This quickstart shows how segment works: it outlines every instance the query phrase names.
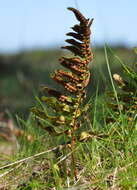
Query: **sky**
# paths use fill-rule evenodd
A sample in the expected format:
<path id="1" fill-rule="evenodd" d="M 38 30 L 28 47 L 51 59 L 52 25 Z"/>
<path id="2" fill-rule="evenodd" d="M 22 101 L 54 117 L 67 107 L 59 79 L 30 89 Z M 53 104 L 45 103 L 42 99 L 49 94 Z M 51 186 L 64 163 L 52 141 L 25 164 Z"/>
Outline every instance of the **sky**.
<path id="1" fill-rule="evenodd" d="M 68 11 L 66 7 L 72 7 L 77 8 L 88 18 L 94 18 L 94 22 L 92 26 L 92 33 L 91 40 L 93 45 L 102 45 L 106 42 L 108 45 L 115 44 L 123 44 L 130 47 L 134 47 L 137 46 L 137 0 L 0 0 L 0 52 L 10 52 L 19 51 L 23 49 L 42 48 L 48 48 L 55 47 L 59 48 L 61 45 L 65 45 L 66 33 L 71 31 L 70 27 L 77 23 L 77 22 L 72 12 Z"/>

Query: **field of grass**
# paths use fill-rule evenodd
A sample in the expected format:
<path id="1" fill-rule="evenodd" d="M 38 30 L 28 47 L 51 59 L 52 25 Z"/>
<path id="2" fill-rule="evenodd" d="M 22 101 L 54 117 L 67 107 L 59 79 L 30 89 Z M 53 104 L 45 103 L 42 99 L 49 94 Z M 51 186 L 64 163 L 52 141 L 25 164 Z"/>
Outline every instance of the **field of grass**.
<path id="1" fill-rule="evenodd" d="M 67 151 L 69 146 L 66 142 L 65 135 L 62 137 L 51 136 L 40 128 L 35 120 L 34 115 L 30 113 L 30 109 L 34 103 L 34 96 L 38 95 L 40 85 L 45 84 L 56 87 L 54 83 L 49 78 L 52 71 L 59 67 L 58 58 L 62 55 L 62 51 L 39 51 L 25 52 L 15 55 L 1 55 L 1 71 L 0 79 L 1 91 L 0 95 L 1 99 L 1 103 L 0 110 L 7 109 L 10 116 L 12 116 L 17 126 L 21 129 L 25 131 L 25 135 L 17 137 L 18 145 L 15 155 L 1 154 L 0 159 L 0 189 L 5 190 L 85 190 L 137 190 L 137 111 L 130 113 L 130 118 L 128 112 L 121 112 L 110 109 L 107 104 L 109 97 L 105 95 L 107 91 L 112 91 L 116 94 L 116 89 L 112 81 L 112 74 L 116 73 L 126 77 L 119 61 L 115 56 L 116 54 L 125 63 L 131 67 L 134 67 L 133 63 L 137 60 L 136 55 L 129 49 L 120 47 L 118 48 L 113 48 L 114 54 L 108 49 L 106 53 L 103 48 L 93 48 L 94 60 L 91 64 L 91 81 L 88 87 L 87 93 L 88 95 L 86 105 L 90 102 L 91 106 L 84 120 L 80 133 L 87 131 L 88 137 L 77 143 L 74 151 L 76 159 L 77 181 L 74 177 L 73 172 L 70 171 L 70 166 L 72 151 Z M 116 120 L 107 122 L 108 115 Z"/>

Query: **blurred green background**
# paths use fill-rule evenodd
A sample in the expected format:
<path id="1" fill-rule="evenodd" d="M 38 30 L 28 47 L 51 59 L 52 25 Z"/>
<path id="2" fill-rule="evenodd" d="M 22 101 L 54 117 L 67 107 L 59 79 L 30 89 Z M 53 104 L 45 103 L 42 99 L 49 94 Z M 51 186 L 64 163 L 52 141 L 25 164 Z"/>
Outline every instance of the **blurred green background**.
<path id="1" fill-rule="evenodd" d="M 65 53 L 66 55 L 67 53 L 57 49 L 35 49 L 30 51 L 22 51 L 18 53 L 6 54 L 1 54 L 0 57 L 0 111 L 9 110 L 11 113 L 20 115 L 21 117 L 25 117 L 29 112 L 29 110 L 33 105 L 35 101 L 35 96 L 37 96 L 40 90 L 40 85 L 51 86 L 58 89 L 59 85 L 54 81 L 50 78 L 51 73 L 56 69 L 60 67 L 58 59 Z M 90 83 L 88 87 L 88 94 L 89 96 L 93 95 L 96 91 L 97 85 L 99 85 L 99 94 L 103 93 L 105 89 L 109 88 L 110 81 L 108 73 L 107 68 L 104 51 L 104 47 L 93 47 L 94 58 L 92 63 L 90 65 L 91 73 L 91 79 Z M 119 56 L 125 63 L 131 65 L 136 61 L 136 57 L 132 49 L 130 49 L 120 46 L 112 47 L 114 54 Z M 120 64 L 116 61 L 112 55 L 108 52 L 110 60 L 110 66 L 113 73 L 121 73 L 122 71 Z"/>

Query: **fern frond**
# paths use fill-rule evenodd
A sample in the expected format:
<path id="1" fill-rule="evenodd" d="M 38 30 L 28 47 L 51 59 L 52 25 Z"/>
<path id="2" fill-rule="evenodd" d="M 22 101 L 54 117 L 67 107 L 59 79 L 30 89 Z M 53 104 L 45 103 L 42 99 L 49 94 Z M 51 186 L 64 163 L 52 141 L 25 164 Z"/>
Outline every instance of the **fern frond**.
<path id="1" fill-rule="evenodd" d="M 67 33 L 67 36 L 71 36 L 71 39 L 67 39 L 66 42 L 70 45 L 61 48 L 68 50 L 72 52 L 72 57 L 61 57 L 59 60 L 60 64 L 66 68 L 67 68 L 67 72 L 61 69 L 56 70 L 51 77 L 58 83 L 62 85 L 65 89 L 63 93 L 54 89 L 44 86 L 41 90 L 44 94 L 39 101 L 39 106 L 32 108 L 32 112 L 33 112 L 36 118 L 37 122 L 40 127 L 48 132 L 52 135 L 57 136 L 62 135 L 66 135 L 71 143 L 70 146 L 71 150 L 75 148 L 76 141 L 80 139 L 76 132 L 81 126 L 83 119 L 85 111 L 84 112 L 86 106 L 83 105 L 83 101 L 86 96 L 86 88 L 90 81 L 90 73 L 88 65 L 93 58 L 90 46 L 90 33 L 91 35 L 90 27 L 93 21 L 93 19 L 90 20 L 85 18 L 77 9 L 71 8 L 67 8 L 73 12 L 79 22 L 80 23 L 71 28 L 74 32 Z M 74 172 L 75 178 L 77 178 L 75 167 L 75 162 L 73 150 L 72 153 L 72 164 Z M 48 94 L 48 97 L 44 95 Z"/>
<path id="2" fill-rule="evenodd" d="M 44 95 L 41 98 L 41 100 L 44 104 L 46 111 L 50 107 L 54 113 L 55 111 L 58 116 L 50 116 L 53 114 L 48 114 L 41 108 L 34 107 L 31 111 L 39 118 L 46 119 L 52 124 L 51 127 L 56 126 L 60 124 L 66 125 L 66 129 L 69 125 L 71 130 L 74 130 L 78 124 L 78 120 L 76 121 L 77 118 L 81 116 L 80 108 L 85 97 L 85 87 L 89 84 L 90 78 L 90 74 L 89 70 L 88 65 L 93 58 L 90 46 L 90 27 L 92 23 L 93 19 L 90 20 L 85 18 L 77 9 L 71 8 L 69 7 L 68 9 L 73 12 L 77 19 L 80 23 L 71 28 L 76 32 L 67 33 L 67 35 L 72 37 L 75 39 L 68 39 L 65 41 L 71 45 L 69 46 L 61 47 L 72 52 L 75 55 L 71 57 L 63 57 L 59 59 L 60 64 L 67 68 L 68 72 L 61 69 L 56 70 L 52 75 L 52 79 L 54 80 L 65 88 L 66 92 L 65 94 L 54 89 L 46 87 L 42 87 L 42 93 L 49 93 L 49 98 Z M 66 116 L 66 112 L 68 114 L 68 118 L 72 118 L 68 120 L 66 119 L 63 124 L 59 119 L 59 115 Z M 73 96 L 67 94 L 73 94 Z M 43 125 L 41 121 L 41 125 Z"/>
<path id="3" fill-rule="evenodd" d="M 87 22 L 89 22 L 89 19 L 86 19 L 80 12 L 80 11 L 74 8 L 70 7 L 68 7 L 68 10 L 71 10 L 75 15 L 78 21 L 80 21 L 81 24 L 86 25 L 87 25 Z"/>
<path id="4" fill-rule="evenodd" d="M 89 83 L 90 79 L 90 73 L 88 65 L 93 58 L 90 46 L 90 33 L 91 35 L 90 27 L 93 21 L 93 19 L 90 20 L 85 18 L 77 9 L 71 8 L 67 8 L 73 12 L 79 22 L 80 23 L 71 28 L 74 32 L 67 33 L 67 36 L 71 36 L 72 38 L 65 41 L 71 45 L 62 47 L 63 48 L 68 50 L 72 52 L 72 57 L 61 57 L 59 60 L 60 64 L 68 69 L 68 72 L 61 69 L 56 70 L 52 75 L 52 79 L 63 86 L 66 92 L 64 93 L 48 87 L 44 86 L 41 90 L 44 94 L 41 98 L 41 100 L 44 105 L 46 110 L 52 112 L 49 114 L 45 113 L 44 109 L 36 107 L 31 110 L 35 115 L 38 121 L 40 126 L 51 133 L 57 131 L 57 126 L 60 131 L 60 126 L 66 135 L 65 131 L 70 130 L 70 136 L 74 137 L 74 133 L 78 128 L 80 126 L 80 122 L 82 114 L 81 108 L 82 106 L 83 100 L 86 96 L 85 89 Z M 52 125 L 46 125 L 43 119 L 47 120 Z M 49 95 L 49 97 L 45 96 L 45 93 Z M 51 127 L 51 130 L 48 129 Z"/>

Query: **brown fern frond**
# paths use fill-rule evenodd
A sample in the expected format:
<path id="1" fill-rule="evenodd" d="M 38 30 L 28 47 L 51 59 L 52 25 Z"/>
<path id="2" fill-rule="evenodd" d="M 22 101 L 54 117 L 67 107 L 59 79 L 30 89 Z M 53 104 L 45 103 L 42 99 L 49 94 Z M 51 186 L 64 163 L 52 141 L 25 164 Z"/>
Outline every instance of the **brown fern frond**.
<path id="1" fill-rule="evenodd" d="M 63 78 L 58 75 L 60 74 L 56 73 L 51 77 L 54 79 L 54 80 L 63 86 L 64 86 L 64 88 L 68 90 L 68 91 L 73 93 L 77 92 L 77 88 L 76 87 L 73 83 L 69 82 L 65 82 Z"/>
<path id="2" fill-rule="evenodd" d="M 60 92 L 50 88 L 46 87 L 42 87 L 42 89 L 40 89 L 44 92 L 49 94 L 49 95 L 54 97 L 57 98 L 58 101 L 65 102 L 69 104 L 70 103 L 72 103 L 72 99 L 68 96 L 64 95 Z"/>
<path id="3" fill-rule="evenodd" d="M 57 70 L 57 74 L 65 80 L 66 79 L 70 81 L 71 82 L 73 82 L 77 84 L 79 82 L 81 82 L 80 78 L 70 72 L 65 71 L 60 69 L 61 70 Z"/>
<path id="4" fill-rule="evenodd" d="M 78 24 L 74 25 L 73 27 L 71 27 L 73 31 L 77 32 L 79 34 L 77 35 L 82 35 L 83 33 L 83 28 L 79 25 Z"/>
<path id="5" fill-rule="evenodd" d="M 83 60 L 78 57 L 69 58 L 65 57 L 63 57 L 59 59 L 61 65 L 63 61 L 64 64 L 64 62 L 71 63 L 68 65 L 78 65 L 80 67 L 84 67 L 82 68 L 86 67 L 87 63 L 85 60 Z M 64 65 L 63 64 L 63 66 L 64 66 Z"/>
<path id="6" fill-rule="evenodd" d="M 87 24 L 89 21 L 89 19 L 87 19 L 81 14 L 79 10 L 75 9 L 76 8 L 69 7 L 68 10 L 71 10 L 75 15 L 78 21 L 79 19 L 80 23 L 85 24 L 83 25 L 87 25 Z"/>
<path id="7" fill-rule="evenodd" d="M 86 96 L 86 91 L 85 89 L 89 83 L 90 79 L 90 73 L 88 64 L 92 61 L 93 57 L 90 46 L 90 33 L 91 35 L 90 27 L 93 21 L 93 19 L 90 20 L 85 18 L 77 9 L 71 8 L 67 8 L 74 13 L 79 23 L 73 26 L 72 29 L 74 32 L 67 33 L 67 36 L 71 36 L 71 39 L 67 39 L 66 42 L 70 44 L 61 48 L 71 51 L 72 55 L 71 57 L 61 57 L 59 60 L 60 64 L 66 68 L 67 68 L 67 72 L 61 69 L 56 70 L 51 77 L 54 80 L 65 88 L 65 93 L 60 92 L 56 90 L 46 87 L 41 88 L 43 93 L 49 93 L 49 97 L 43 96 L 38 101 L 39 107 L 32 108 L 32 111 L 35 115 L 38 122 L 40 126 L 51 134 L 56 136 L 61 135 L 67 135 L 71 139 L 71 143 L 70 147 L 73 151 L 77 138 L 78 139 L 76 131 L 80 128 L 83 115 L 84 109 L 83 101 Z M 74 155 L 72 152 L 72 164 L 74 168 L 75 166 Z M 47 113 L 50 111 L 50 114 Z M 75 175 L 76 178 L 76 172 Z"/>
<path id="8" fill-rule="evenodd" d="M 70 36 L 71 36 L 75 38 L 80 41 L 83 41 L 84 39 L 85 38 L 81 35 L 73 32 L 70 32 L 65 35 Z"/>
<path id="9" fill-rule="evenodd" d="M 83 53 L 80 49 L 74 46 L 64 46 L 60 48 L 65 49 L 66 49 L 72 52 L 73 53 L 75 53 L 73 54 L 81 57 L 84 58 L 84 54 Z"/>
<path id="10" fill-rule="evenodd" d="M 79 102 L 77 105 L 82 101 L 84 96 L 85 96 L 85 88 L 88 84 L 90 80 L 90 74 L 88 66 L 89 62 L 93 59 L 93 57 L 90 46 L 90 36 L 91 30 L 90 32 L 90 27 L 93 21 L 93 19 L 90 20 L 85 18 L 79 11 L 73 8 L 67 8 L 70 10 L 74 13 L 77 19 L 80 23 L 75 25 L 71 28 L 76 32 L 71 32 L 66 35 L 71 36 L 75 39 L 67 39 L 66 42 L 72 45 L 63 47 L 61 47 L 70 51 L 75 55 L 71 57 L 63 57 L 59 60 L 61 65 L 65 67 L 71 71 L 64 71 L 60 69 L 55 71 L 52 77 L 55 81 L 63 86 L 69 93 L 73 93 L 73 95 L 77 98 L 71 98 L 71 97 L 53 89 L 47 88 L 49 87 L 45 87 L 41 90 L 44 92 L 45 90 L 49 95 L 54 97 L 59 101 L 68 104 Z M 44 117 L 43 113 L 35 110 L 35 114 L 39 115 L 41 114 L 43 118 Z M 49 99 L 49 103 L 51 106 L 52 102 L 52 99 Z"/>
<path id="11" fill-rule="evenodd" d="M 92 24 L 94 19 L 93 18 L 89 21 L 88 26 L 90 28 Z"/>
<path id="12" fill-rule="evenodd" d="M 90 27 L 93 21 L 93 19 L 90 20 L 85 18 L 77 9 L 71 8 L 67 8 L 70 10 L 74 13 L 77 19 L 80 23 L 73 26 L 72 28 L 75 32 L 76 33 L 72 32 L 66 34 L 69 36 L 71 36 L 75 39 L 68 39 L 65 41 L 72 45 L 71 46 L 67 46 L 61 47 L 70 51 L 75 55 L 81 57 L 82 59 L 86 59 L 87 64 L 91 61 L 93 57 L 91 52 L 90 45 L 90 33 L 91 35 Z M 78 42 L 81 41 L 82 41 L 82 43 Z M 77 41 L 78 40 L 80 41 Z"/>
<path id="13" fill-rule="evenodd" d="M 41 91 L 49 94 L 50 95 L 55 97 L 58 98 L 61 96 L 61 92 L 55 90 L 44 86 L 44 87 L 41 88 Z"/>
<path id="14" fill-rule="evenodd" d="M 70 62 L 69 59 L 62 58 L 61 60 L 60 58 L 60 64 L 65 67 L 69 69 L 74 73 L 80 76 L 84 74 L 87 70 L 86 68 L 79 66 L 81 65 L 74 64 L 78 62 Z"/>
<path id="15" fill-rule="evenodd" d="M 83 49 L 81 48 L 86 48 L 86 44 L 85 43 L 81 43 L 73 39 L 67 39 L 66 42 L 72 45 L 77 47 L 78 48 Z"/>

